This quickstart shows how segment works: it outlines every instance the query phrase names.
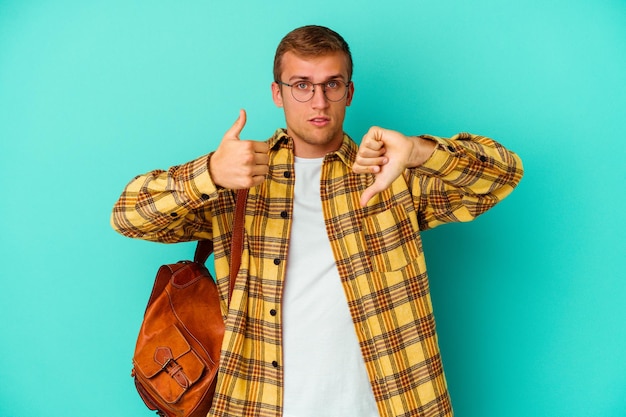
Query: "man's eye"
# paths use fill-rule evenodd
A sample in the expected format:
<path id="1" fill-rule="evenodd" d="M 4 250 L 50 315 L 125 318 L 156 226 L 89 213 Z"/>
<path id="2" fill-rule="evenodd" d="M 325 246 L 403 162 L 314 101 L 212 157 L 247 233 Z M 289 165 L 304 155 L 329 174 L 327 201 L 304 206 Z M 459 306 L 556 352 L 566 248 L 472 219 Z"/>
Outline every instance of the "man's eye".
<path id="1" fill-rule="evenodd" d="M 330 81 L 326 83 L 326 87 L 330 89 L 337 89 L 339 86 L 339 82 L 337 81 Z"/>
<path id="2" fill-rule="evenodd" d="M 310 84 L 306 82 L 298 82 L 300 83 L 296 83 L 295 86 L 297 89 L 304 90 L 309 90 L 310 88 Z"/>

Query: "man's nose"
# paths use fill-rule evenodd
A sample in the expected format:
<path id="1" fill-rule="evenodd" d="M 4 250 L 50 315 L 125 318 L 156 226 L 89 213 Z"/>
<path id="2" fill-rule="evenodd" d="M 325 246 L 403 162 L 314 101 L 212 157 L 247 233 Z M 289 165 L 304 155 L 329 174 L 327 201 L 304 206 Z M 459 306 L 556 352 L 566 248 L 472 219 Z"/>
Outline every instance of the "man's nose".
<path id="1" fill-rule="evenodd" d="M 326 97 L 323 86 L 321 85 L 314 85 L 313 88 L 314 88 L 313 93 L 312 104 L 314 108 L 324 108 L 328 106 L 329 105 L 329 101 Z"/>

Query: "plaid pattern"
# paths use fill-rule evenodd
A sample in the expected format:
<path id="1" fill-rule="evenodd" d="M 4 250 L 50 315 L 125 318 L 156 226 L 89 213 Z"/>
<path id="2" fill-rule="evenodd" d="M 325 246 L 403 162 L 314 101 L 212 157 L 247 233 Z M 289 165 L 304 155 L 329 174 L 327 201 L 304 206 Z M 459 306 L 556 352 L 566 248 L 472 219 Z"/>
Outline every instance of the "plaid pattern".
<path id="1" fill-rule="evenodd" d="M 327 231 L 351 312 L 372 388 L 381 416 L 443 417 L 453 415 L 438 346 L 420 231 L 448 222 L 472 220 L 508 195 L 521 179 L 523 171 L 520 158 L 490 139 L 465 133 L 447 139 L 431 136 L 422 136 L 439 143 L 433 155 L 423 166 L 408 170 L 386 190 L 373 198 L 364 209 L 359 206 L 359 196 L 373 181 L 373 175 L 356 175 L 351 170 L 358 148 L 347 135 L 340 150 L 326 156 L 322 169 L 321 196 Z M 280 416 L 282 408 L 281 296 L 284 283 L 294 186 L 293 143 L 282 129 L 270 139 L 270 172 L 265 183 L 250 190 L 246 210 L 246 233 L 241 266 L 228 312 L 226 306 L 229 277 L 229 246 L 234 205 L 234 192 L 215 187 L 208 173 L 209 155 L 165 171 L 154 171 L 136 178 L 128 185 L 113 209 L 112 224 L 116 230 L 127 236 L 162 242 L 214 239 L 215 265 L 226 325 L 217 391 L 210 416 Z"/>

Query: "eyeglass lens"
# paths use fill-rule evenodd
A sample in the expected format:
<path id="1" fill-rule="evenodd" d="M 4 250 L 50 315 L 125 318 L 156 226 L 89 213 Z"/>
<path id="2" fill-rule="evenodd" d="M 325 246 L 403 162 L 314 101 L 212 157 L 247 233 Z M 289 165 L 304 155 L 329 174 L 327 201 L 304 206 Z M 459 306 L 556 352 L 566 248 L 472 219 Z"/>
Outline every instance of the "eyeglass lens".
<path id="1" fill-rule="evenodd" d="M 297 82 L 291 85 L 292 94 L 295 99 L 302 102 L 309 101 L 314 96 L 316 87 L 321 88 L 326 97 L 330 101 L 338 101 L 344 98 L 347 90 L 347 85 L 342 82 L 334 80 L 323 83 L 314 84 L 308 81 Z"/>

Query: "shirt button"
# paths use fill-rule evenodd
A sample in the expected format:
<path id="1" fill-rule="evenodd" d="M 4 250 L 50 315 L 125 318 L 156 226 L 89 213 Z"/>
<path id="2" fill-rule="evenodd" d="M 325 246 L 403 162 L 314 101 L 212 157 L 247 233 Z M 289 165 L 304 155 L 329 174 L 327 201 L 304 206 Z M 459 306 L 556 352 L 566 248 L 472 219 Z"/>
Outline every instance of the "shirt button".
<path id="1" fill-rule="evenodd" d="M 280 214 L 281 217 L 283 218 L 287 218 L 288 216 L 288 212 L 286 211 L 282 211 Z"/>
<path id="2" fill-rule="evenodd" d="M 276 361 L 272 361 L 272 365 L 275 369 L 276 368 L 278 367 L 278 362 Z"/>
<path id="3" fill-rule="evenodd" d="M 270 315 L 272 316 L 276 316 L 277 312 L 275 309 L 271 309 L 270 311 Z"/>
<path id="4" fill-rule="evenodd" d="M 174 218 L 178 217 L 178 214 L 174 212 L 169 215 Z"/>
<path id="5" fill-rule="evenodd" d="M 281 260 L 277 258 L 273 260 L 273 262 L 275 265 L 279 265 L 281 262 Z"/>
<path id="6" fill-rule="evenodd" d="M 285 178 L 290 178 L 291 176 L 291 172 L 289 171 L 285 171 L 283 174 Z"/>
<path id="7" fill-rule="evenodd" d="M 484 163 L 485 161 L 486 163 L 487 159 L 484 155 L 480 155 L 479 157 L 480 161 Z"/>
<path id="8" fill-rule="evenodd" d="M 202 194 L 201 197 L 201 199 L 206 200 L 210 199 L 209 198 L 209 195 L 205 194 Z"/>

